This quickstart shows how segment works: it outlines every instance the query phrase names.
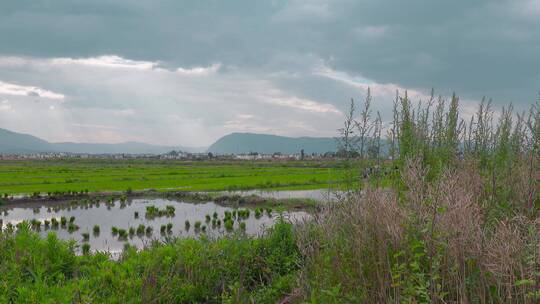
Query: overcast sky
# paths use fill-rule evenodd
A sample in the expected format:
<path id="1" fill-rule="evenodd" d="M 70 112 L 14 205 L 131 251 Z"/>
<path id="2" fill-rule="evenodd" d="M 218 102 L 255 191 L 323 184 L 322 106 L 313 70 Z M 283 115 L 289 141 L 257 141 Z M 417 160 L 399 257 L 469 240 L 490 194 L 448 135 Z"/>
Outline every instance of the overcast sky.
<path id="1" fill-rule="evenodd" d="M 518 108 L 524 108 L 534 102 L 540 89 L 540 0 L 441 1 L 429 0 L 389 1 L 385 0 L 283 1 L 205 1 L 53 0 L 0 1 L 0 128 L 29 133 L 51 141 L 104 142 L 139 141 L 158 144 L 193 146 L 205 146 L 226 133 L 241 131 L 296 136 L 333 136 L 342 123 L 342 114 L 350 98 L 362 99 L 368 86 L 372 87 L 375 108 L 388 114 L 396 89 L 407 90 L 419 99 L 433 88 L 445 96 L 455 90 L 461 97 L 463 111 L 472 112 L 475 103 L 484 96 L 491 97 L 498 106 L 511 102 Z"/>

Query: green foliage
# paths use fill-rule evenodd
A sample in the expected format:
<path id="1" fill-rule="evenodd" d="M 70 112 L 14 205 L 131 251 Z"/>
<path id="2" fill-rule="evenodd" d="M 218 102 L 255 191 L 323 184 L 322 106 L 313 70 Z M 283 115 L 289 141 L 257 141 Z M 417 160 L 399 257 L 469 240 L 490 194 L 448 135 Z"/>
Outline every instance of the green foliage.
<path id="1" fill-rule="evenodd" d="M 241 235 L 216 240 L 200 239 L 181 239 L 165 245 L 157 246 L 138 252 L 129 246 L 119 261 L 110 260 L 107 255 L 99 253 L 90 254 L 88 244 L 83 244 L 81 256 L 76 256 L 74 244 L 60 240 L 51 232 L 45 240 L 25 227 L 12 234 L 4 232 L 0 234 L 0 303 L 68 303 L 72 302 L 99 303 L 125 303 L 157 301 L 163 303 L 218 303 L 239 300 L 261 303 L 275 303 L 291 290 L 294 283 L 294 274 L 298 267 L 300 258 L 291 224 L 280 221 L 261 238 L 253 239 Z"/>
<path id="2" fill-rule="evenodd" d="M 174 217 L 175 213 L 175 207 L 171 205 L 167 205 L 164 209 L 159 209 L 159 208 L 152 205 L 146 207 L 146 211 L 145 216 L 148 219 L 152 219 L 156 217 L 164 217 L 162 216 L 170 217 Z"/>
<path id="3" fill-rule="evenodd" d="M 83 193 L 93 192 L 122 191 L 128 195 L 128 187 L 133 191 L 149 189 L 155 189 L 159 191 L 169 191 L 173 189 L 188 191 L 243 190 L 262 188 L 276 188 L 311 189 L 321 188 L 337 182 L 342 178 L 343 170 L 336 161 L 282 161 L 276 162 L 262 161 L 248 162 L 228 161 L 205 161 L 189 162 L 185 161 L 136 159 L 130 160 L 80 159 L 59 159 L 57 160 L 3 160 L 0 169 L 0 190 L 6 195 L 21 193 L 29 194 L 39 191 L 46 193 L 48 198 L 62 198 L 68 196 L 80 196 L 82 188 Z"/>
<path id="4" fill-rule="evenodd" d="M 438 265 L 444 247 L 437 248 L 437 252 L 432 256 L 427 247 L 426 243 L 422 238 L 422 234 L 415 230 L 410 233 L 406 246 L 402 249 L 393 254 L 392 265 L 392 286 L 400 291 L 400 301 L 408 303 L 431 303 L 432 297 L 444 299 L 446 293 L 441 291 L 443 283 L 439 272 Z"/>

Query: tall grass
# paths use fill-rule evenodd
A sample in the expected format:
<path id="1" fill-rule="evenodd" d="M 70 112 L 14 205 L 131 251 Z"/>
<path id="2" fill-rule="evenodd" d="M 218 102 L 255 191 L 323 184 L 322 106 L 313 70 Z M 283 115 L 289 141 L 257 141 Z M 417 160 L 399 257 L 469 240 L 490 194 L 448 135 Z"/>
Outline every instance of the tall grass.
<path id="1" fill-rule="evenodd" d="M 320 302 L 372 302 L 505 303 L 537 303 L 540 299 L 540 218 L 537 209 L 531 209 L 536 196 L 527 195 L 514 198 L 504 216 L 493 219 L 489 204 L 483 204 L 490 199 L 490 193 L 486 191 L 485 180 L 479 175 L 478 164 L 473 162 L 461 162 L 456 169 L 446 170 L 436 182 L 428 182 L 422 161 L 408 161 L 402 173 L 402 180 L 407 190 L 402 192 L 390 189 L 366 188 L 363 195 L 353 196 L 346 200 L 329 204 L 324 208 L 323 212 L 299 229 L 299 245 L 305 259 L 305 264 L 300 281 L 306 299 L 316 299 Z M 532 187 L 528 180 L 517 177 L 516 184 L 537 196 L 538 188 Z"/>
<path id="2" fill-rule="evenodd" d="M 540 202 L 539 183 L 540 103 L 534 104 L 528 112 L 516 113 L 510 105 L 497 114 L 489 101 L 482 100 L 477 111 L 467 123 L 460 117 L 458 96 L 454 95 L 448 101 L 432 94 L 428 101 L 414 105 L 406 93 L 395 97 L 393 120 L 388 131 L 390 161 L 384 163 L 392 171 L 389 175 L 375 174 L 368 180 L 357 180 L 350 183 L 363 191 L 351 191 L 339 201 L 329 203 L 310 221 L 298 228 L 300 250 L 304 258 L 304 267 L 300 270 L 299 281 L 300 298 L 316 303 L 538 303 L 540 299 Z M 366 111 L 371 101 L 369 95 L 355 124 L 354 103 L 346 118 L 345 126 L 360 125 L 357 129 L 341 129 L 341 141 L 352 150 L 341 153 L 348 165 L 351 158 L 359 158 L 365 167 L 374 163 L 364 152 L 364 144 L 354 146 L 356 140 L 363 141 L 366 129 Z M 376 189 L 372 180 L 390 179 L 392 187 Z M 379 131 L 372 133 L 372 144 L 379 141 Z"/>

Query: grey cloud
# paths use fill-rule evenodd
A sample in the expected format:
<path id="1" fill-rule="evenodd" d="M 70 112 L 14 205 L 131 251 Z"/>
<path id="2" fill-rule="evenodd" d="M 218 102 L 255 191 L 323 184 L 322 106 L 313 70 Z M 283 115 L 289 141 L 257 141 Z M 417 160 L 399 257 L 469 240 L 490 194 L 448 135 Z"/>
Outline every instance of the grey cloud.
<path id="1" fill-rule="evenodd" d="M 44 57 L 88 57 L 106 54 L 115 54 L 131 59 L 160 61 L 185 67 L 207 65 L 218 61 L 228 65 L 255 69 L 279 58 L 301 56 L 308 54 L 327 60 L 337 69 L 359 74 L 381 83 L 398 83 L 405 87 L 428 89 L 432 87 L 456 91 L 465 96 L 478 99 L 483 95 L 490 95 L 497 99 L 529 103 L 539 88 L 538 82 L 540 59 L 540 9 L 534 0 L 439 1 L 417 0 L 398 3 L 386 0 L 286 1 L 112 1 L 6 1 L 0 5 L 0 35 L 4 38 L 0 45 L 0 53 Z M 273 66 L 274 70 L 287 67 Z"/>
<path id="2" fill-rule="evenodd" d="M 63 108 L 75 122 L 89 126 L 106 125 L 97 118 L 78 114 L 84 111 L 105 111 L 107 117 L 118 111 L 135 110 L 136 115 L 123 115 L 119 123 L 142 129 L 152 126 L 165 129 L 172 124 L 193 125 L 207 142 L 232 128 L 260 130 L 270 129 L 281 134 L 296 134 L 303 132 L 313 135 L 333 132 L 338 124 L 334 121 L 325 122 L 326 131 L 312 126 L 318 114 L 284 110 L 284 105 L 264 103 L 264 112 L 273 113 L 268 118 L 256 112 L 268 91 L 279 91 L 283 100 L 306 100 L 343 109 L 350 98 L 363 99 L 366 84 L 370 84 L 382 91 L 374 101 L 381 111 L 389 110 L 394 88 L 409 88 L 425 94 L 433 87 L 442 94 L 458 93 L 466 103 L 492 96 L 498 105 L 510 101 L 523 108 L 536 99 L 540 83 L 540 7 L 536 0 L 428 1 L 350 0 L 194 1 L 138 1 L 116 0 L 76 1 L 69 0 L 41 1 L 20 0 L 0 2 L 0 57 L 12 56 L 12 63 L 1 62 L 0 80 L 40 87 L 66 96 Z M 28 59 L 49 60 L 53 58 L 87 59 L 112 54 L 123 60 L 156 63 L 151 72 L 143 70 L 126 70 L 68 64 L 63 67 L 27 63 Z M 180 68 L 185 74 L 193 68 L 209 67 L 221 63 L 216 75 L 197 78 L 182 78 L 171 73 Z M 316 72 L 321 65 L 345 76 L 348 80 L 332 78 Z M 165 119 L 159 118 L 172 112 L 175 116 Z M 271 129 L 271 122 L 282 126 Z M 161 140 L 172 141 L 164 136 Z"/>
<path id="3" fill-rule="evenodd" d="M 120 138 L 158 143 L 204 145 L 229 132 L 252 130 L 270 130 L 274 133 L 288 135 L 310 135 L 333 134 L 335 129 L 333 124 L 340 119 L 340 113 L 333 105 L 321 101 L 297 97 L 294 93 L 282 89 L 274 83 L 259 75 L 244 71 L 231 70 L 227 72 L 220 72 L 219 64 L 189 69 L 167 70 L 142 63 L 119 59 L 113 62 L 130 62 L 130 68 L 122 64 L 110 66 L 110 59 L 91 58 L 72 60 L 59 58 L 53 59 L 19 58 L 15 60 L 0 58 L 0 79 L 17 77 L 22 82 L 57 91 L 65 95 L 65 101 L 56 106 L 53 110 L 63 115 L 61 120 L 52 121 L 52 114 L 41 117 L 42 124 L 48 122 L 55 125 L 78 126 L 79 141 L 97 139 L 115 141 Z M 31 111 L 28 100 L 23 99 L 12 109 L 19 114 Z M 60 140 L 63 135 L 55 130 L 42 135 L 51 140 Z M 260 119 L 238 121 L 237 116 L 243 113 L 245 117 L 252 116 Z M 10 117 L 3 118 L 0 112 L 0 122 L 15 123 Z M 90 133 L 92 127 L 97 130 L 95 134 Z M 48 132 L 43 129 L 38 132 Z M 96 126 L 109 126 L 104 128 Z"/>

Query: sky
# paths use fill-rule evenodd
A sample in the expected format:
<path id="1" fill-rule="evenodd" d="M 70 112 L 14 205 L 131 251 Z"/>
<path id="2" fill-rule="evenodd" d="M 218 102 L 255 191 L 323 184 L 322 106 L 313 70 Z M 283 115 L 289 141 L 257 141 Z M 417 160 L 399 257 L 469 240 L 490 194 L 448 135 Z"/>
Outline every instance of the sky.
<path id="1" fill-rule="evenodd" d="M 53 142 L 112 142 L 137 141 L 164 145 L 207 146 L 220 137 L 231 132 L 250 132 L 294 136 L 335 136 L 351 98 L 362 101 L 369 86 L 372 90 L 374 110 L 382 111 L 383 120 L 389 120 L 392 102 L 396 90 L 407 90 L 414 99 L 425 99 L 432 88 L 446 97 L 455 91 L 461 98 L 461 107 L 465 115 L 473 113 L 477 102 L 484 96 L 492 98 L 496 108 L 512 102 L 517 109 L 525 109 L 537 99 L 540 86 L 540 0 L 443 1 L 433 0 L 390 1 L 384 0 L 218 1 L 142 0 L 138 1 L 118 0 L 19 0 L 0 2 L 0 128 L 32 134 Z"/>

